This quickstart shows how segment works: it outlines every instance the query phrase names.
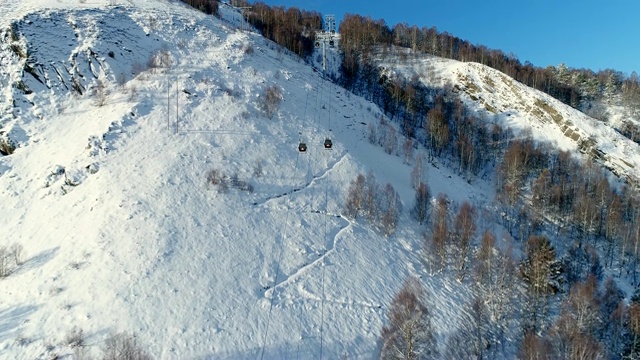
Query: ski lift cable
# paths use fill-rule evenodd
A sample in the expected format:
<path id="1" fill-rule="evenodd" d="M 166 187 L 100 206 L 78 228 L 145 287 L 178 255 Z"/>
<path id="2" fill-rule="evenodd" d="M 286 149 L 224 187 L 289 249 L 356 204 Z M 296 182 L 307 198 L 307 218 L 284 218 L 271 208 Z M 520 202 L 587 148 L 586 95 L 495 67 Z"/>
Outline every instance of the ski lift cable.
<path id="1" fill-rule="evenodd" d="M 321 289 L 322 293 L 321 298 L 321 312 L 320 335 L 320 358 L 321 360 L 323 355 L 324 335 L 324 316 L 325 294 L 325 284 L 326 262 L 327 245 L 328 203 L 329 174 L 327 173 L 324 192 L 325 198 L 325 206 L 324 228 L 323 245 L 321 281 Z M 324 66 L 323 69 L 322 78 L 324 86 L 327 86 L 326 81 L 326 76 Z M 329 109 L 327 109 L 329 113 L 328 119 L 329 123 L 329 132 L 331 131 L 330 120 L 330 109 L 331 105 L 329 104 Z M 326 138 L 324 146 L 326 150 Z M 329 90 L 326 94 L 330 94 Z"/>
<path id="2" fill-rule="evenodd" d="M 329 104 L 329 108 L 327 109 L 328 115 L 328 126 L 330 132 L 331 130 L 331 104 Z M 326 75 L 323 70 L 323 79 L 324 77 L 326 82 Z"/>
<path id="3" fill-rule="evenodd" d="M 277 282 L 280 270 L 280 264 L 282 260 L 284 243 L 287 236 L 287 231 L 291 226 L 289 222 L 289 216 L 291 212 L 291 205 L 292 197 L 290 196 L 288 198 L 287 212 L 285 218 L 285 223 L 284 230 L 282 236 L 282 240 L 279 247 L 279 251 L 278 260 L 276 264 L 276 271 L 273 283 L 272 292 L 269 308 L 267 319 L 267 322 L 264 335 L 263 340 L 260 358 L 262 360 L 264 357 L 265 348 L 271 320 L 272 311 L 275 299 Z M 294 178 L 297 171 L 299 159 L 300 152 L 296 152 L 296 160 L 293 175 L 292 173 L 292 178 Z M 294 193 L 295 183 L 292 181 L 291 191 L 289 193 L 291 196 Z"/>
<path id="4" fill-rule="evenodd" d="M 303 324 L 302 320 L 303 314 L 302 310 L 305 304 L 301 303 L 300 314 L 299 318 L 298 319 L 298 328 L 300 335 L 300 341 L 298 341 L 296 352 L 296 358 L 299 358 L 300 349 L 301 343 L 303 339 Z M 307 118 L 307 113 L 309 101 L 309 96 L 310 91 L 307 91 L 305 101 L 304 113 L 303 118 L 303 123 Z M 310 161 L 308 166 L 310 167 Z M 306 174 L 305 176 L 305 181 L 306 179 Z M 304 128 L 304 126 L 301 127 Z M 302 141 L 302 139 L 299 140 Z"/>
<path id="5" fill-rule="evenodd" d="M 324 315 L 325 291 L 325 280 L 326 264 L 327 242 L 327 235 L 328 209 L 328 200 L 329 174 L 328 172 L 325 178 L 325 205 L 324 228 L 324 236 L 322 260 L 322 265 L 321 286 L 322 290 L 321 305 L 321 313 L 320 336 L 320 359 L 322 359 L 323 349 Z"/>

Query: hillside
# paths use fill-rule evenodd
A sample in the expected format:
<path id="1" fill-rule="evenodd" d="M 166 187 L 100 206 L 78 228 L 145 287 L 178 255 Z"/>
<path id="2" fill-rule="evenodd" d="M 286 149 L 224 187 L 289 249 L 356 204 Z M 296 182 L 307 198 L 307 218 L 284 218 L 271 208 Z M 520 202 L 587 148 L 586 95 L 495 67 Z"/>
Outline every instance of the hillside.
<path id="1" fill-rule="evenodd" d="M 430 87 L 443 88 L 447 87 L 458 93 L 467 107 L 476 111 L 480 117 L 491 119 L 491 122 L 512 130 L 518 134 L 524 131 L 540 141 L 547 142 L 557 148 L 574 152 L 579 151 L 591 159 L 600 163 L 610 170 L 618 177 L 633 184 L 637 184 L 640 177 L 639 165 L 640 151 L 638 144 L 625 137 L 613 128 L 615 122 L 609 123 L 598 121 L 540 91 L 528 87 L 496 70 L 477 63 L 467 63 L 430 56 L 397 56 L 380 57 L 377 62 L 386 76 L 392 79 L 397 78 L 408 80 L 417 77 L 422 84 Z M 619 118 L 620 114 L 612 113 L 612 118 Z"/>
<path id="2" fill-rule="evenodd" d="M 507 227 L 528 223 L 514 218 L 496 198 L 500 151 L 475 174 L 453 169 L 447 156 L 435 157 L 418 142 L 407 142 L 398 126 L 375 104 L 328 81 L 314 67 L 256 33 L 240 31 L 236 12 L 222 5 L 220 17 L 207 16 L 176 1 L 77 1 L 9 0 L 0 4 L 0 150 L 14 150 L 11 155 L 0 157 L 0 202 L 5 207 L 0 224 L 5 239 L 0 245 L 0 283 L 0 357 L 24 359 L 75 358 L 80 349 L 70 345 L 68 336 L 80 330 L 85 334 L 83 353 L 97 359 L 110 333 L 127 332 L 156 359 L 369 359 L 381 356 L 380 330 L 388 324 L 389 305 L 409 275 L 421 280 L 439 351 L 445 357 L 462 358 L 477 350 L 492 358 L 513 358 L 522 344 L 530 296 L 519 265 L 526 259 L 525 239 L 510 235 Z M 607 126 L 486 66 L 433 57 L 411 58 L 394 55 L 376 59 L 387 79 L 416 79 L 426 87 L 451 90 L 488 127 L 496 123 L 519 134 L 569 151 L 581 160 L 591 157 L 632 183 L 638 178 L 639 147 Z M 473 207 L 475 231 L 465 258 L 468 273 L 461 277 L 452 240 L 446 253 L 453 256 L 439 268 L 430 247 L 440 209 L 446 232 L 453 240 L 464 204 Z M 398 202 L 397 223 L 385 237 L 385 218 L 371 209 L 349 216 L 345 203 L 360 173 L 366 178 L 367 190 Z M 494 270 L 513 282 L 488 296 L 475 260 L 488 232 L 496 236 L 487 256 L 498 260 Z M 579 230 L 554 224 L 554 213 L 544 213 L 536 232 L 549 235 L 563 260 Z M 429 157 L 416 176 L 430 188 L 429 219 L 420 225 L 412 212 L 417 194 L 412 183 L 419 162 Z M 552 315 L 565 308 L 566 291 L 543 298 Z M 631 275 L 615 277 L 627 303 L 633 291 Z M 329 72 L 337 74 L 339 53 L 330 50 Z M 617 273 L 618 260 L 601 272 L 601 278 Z M 473 351 L 463 345 L 482 331 Z M 332 150 L 322 148 L 326 137 L 333 140 Z M 299 141 L 308 144 L 308 152 L 298 152 Z M 547 315 L 547 330 L 554 320 Z"/>
<path id="3" fill-rule="evenodd" d="M 96 355 L 107 333 L 124 331 L 136 334 L 139 342 L 158 358 L 256 358 L 264 351 L 265 358 L 363 358 L 369 358 L 378 351 L 377 338 L 385 317 L 385 308 L 407 274 L 427 274 L 420 261 L 421 235 L 417 226 L 402 226 L 392 242 L 362 222 L 353 222 L 340 215 L 347 186 L 359 172 L 372 171 L 382 184 L 391 183 L 408 209 L 414 194 L 409 185 L 410 166 L 364 141 L 366 124 L 381 117 L 375 106 L 320 79 L 321 75 L 255 34 L 239 32 L 230 22 L 205 16 L 175 2 L 134 1 L 113 7 L 106 2 L 57 2 L 52 8 L 37 1 L 3 2 L 2 80 L 9 85 L 2 90 L 2 129 L 16 148 L 14 154 L 0 158 L 0 197 L 5 209 L 1 225 L 7 244 L 18 243 L 24 247 L 23 263 L 2 281 L 3 294 L 0 298 L 0 352 L 16 358 L 45 358 L 72 353 L 64 337 L 75 328 L 83 329 L 90 352 Z M 435 276 L 427 283 L 442 338 L 459 316 L 450 303 L 465 301 L 469 290 L 451 279 Z M 444 169 L 427 170 L 434 192 L 448 193 L 455 200 L 488 201 L 492 194 L 476 190 Z M 252 183 L 251 194 L 234 188 L 222 193 L 206 181 L 210 169 Z M 283 101 L 273 119 L 268 119 L 259 108 L 265 87 L 274 85 L 282 91 Z M 296 152 L 300 135 L 310 146 L 306 155 Z M 322 150 L 322 140 L 331 133 L 335 149 Z M 399 222 L 412 223 L 405 213 Z"/>

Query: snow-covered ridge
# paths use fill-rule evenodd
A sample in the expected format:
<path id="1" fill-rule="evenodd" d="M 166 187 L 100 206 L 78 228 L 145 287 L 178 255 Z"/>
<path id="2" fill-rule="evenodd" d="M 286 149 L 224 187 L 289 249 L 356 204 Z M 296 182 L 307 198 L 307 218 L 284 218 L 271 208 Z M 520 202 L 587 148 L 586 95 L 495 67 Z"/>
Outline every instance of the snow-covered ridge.
<path id="1" fill-rule="evenodd" d="M 640 149 L 638 145 L 613 129 L 610 125 L 596 120 L 540 91 L 528 87 L 499 71 L 478 63 L 468 63 L 427 56 L 423 58 L 411 58 L 401 61 L 395 58 L 378 60 L 380 64 L 390 76 L 401 76 L 409 80 L 416 74 L 425 85 L 447 87 L 458 93 L 468 106 L 504 127 L 513 129 L 517 133 L 523 130 L 529 130 L 536 139 L 554 144 L 564 150 L 579 151 L 604 165 L 621 178 L 636 183 L 640 177 Z"/>

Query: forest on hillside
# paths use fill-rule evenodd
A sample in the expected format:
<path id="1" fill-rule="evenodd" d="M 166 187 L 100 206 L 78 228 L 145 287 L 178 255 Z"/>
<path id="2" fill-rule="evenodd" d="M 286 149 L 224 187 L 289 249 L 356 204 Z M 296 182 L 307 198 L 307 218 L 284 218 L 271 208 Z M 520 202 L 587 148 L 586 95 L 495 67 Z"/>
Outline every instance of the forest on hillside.
<path id="1" fill-rule="evenodd" d="M 557 66 L 539 67 L 527 62 L 523 63 L 513 54 L 506 54 L 500 49 L 490 49 L 483 45 L 473 44 L 437 28 L 400 23 L 390 27 L 381 19 L 376 20 L 356 14 L 346 14 L 339 27 L 341 38 L 338 45 L 342 53 L 341 80 L 344 86 L 357 93 L 371 93 L 370 83 L 378 81 L 381 75 L 371 61 L 374 54 L 381 48 L 385 51 L 393 46 L 408 48 L 415 55 L 427 54 L 465 62 L 477 62 L 500 71 L 526 85 L 546 93 L 568 105 L 580 110 L 601 121 L 606 121 L 609 115 L 597 102 L 620 103 L 627 109 L 629 117 L 637 119 L 640 115 L 640 76 L 635 72 L 628 75 L 613 69 L 598 70 L 569 68 L 562 63 Z M 251 7 L 243 13 L 249 23 L 264 36 L 308 61 L 314 50 L 315 33 L 323 29 L 322 14 L 316 11 L 306 11 L 294 7 L 270 6 L 262 2 L 252 3 L 246 0 L 236 0 L 231 3 L 237 8 Z M 220 4 L 217 0 L 181 0 L 205 13 L 217 15 Z M 626 120 L 618 130 L 633 141 L 640 142 L 640 126 Z M 421 98 L 420 94 L 413 94 L 411 89 L 418 85 L 409 81 L 390 85 L 395 89 L 382 89 L 386 92 L 408 92 L 405 97 Z M 409 105 L 405 99 L 404 104 Z"/>
<path id="2" fill-rule="evenodd" d="M 398 47 L 409 48 L 414 55 L 426 54 L 487 65 L 604 122 L 608 115 L 597 103 L 619 103 L 626 108 L 630 119 L 640 116 L 640 80 L 635 72 L 628 76 L 611 69 L 596 72 L 586 69 L 570 69 L 564 66 L 541 68 L 529 63 L 522 64 L 515 56 L 470 43 L 446 32 L 399 23 L 391 28 L 382 21 L 348 13 L 340 25 L 341 85 L 379 105 L 386 114 L 367 128 L 369 141 L 413 166 L 411 182 L 416 197 L 409 209 L 402 209 L 393 186 L 380 184 L 372 173 L 359 175 L 351 182 L 342 213 L 377 229 L 392 240 L 401 213 L 405 210 L 424 231 L 422 259 L 433 274 L 446 274 L 473 288 L 477 298 L 460 310 L 469 317 L 462 328 L 438 346 L 430 318 L 434 312 L 418 280 L 409 277 L 389 306 L 387 322 L 380 335 L 382 358 L 508 358 L 515 350 L 521 359 L 635 359 L 640 358 L 640 298 L 638 266 L 640 259 L 640 197 L 634 187 L 614 182 L 608 172 L 592 160 L 578 161 L 572 154 L 541 143 L 526 134 L 515 137 L 510 130 L 496 125 L 487 128 L 485 120 L 468 111 L 449 89 L 427 88 L 416 79 L 387 79 L 372 60 L 376 53 Z M 292 8 L 276 7 L 239 0 L 235 6 L 251 5 L 246 19 L 265 36 L 300 57 L 308 59 L 312 55 L 315 32 L 322 28 L 322 14 Z M 432 194 L 424 176 L 427 162 L 448 167 L 472 183 L 481 179 L 493 178 L 497 196 L 492 209 L 481 208 L 469 203 L 456 204 L 442 194 Z M 636 142 L 640 141 L 640 129 L 634 121 L 625 121 L 618 131 Z M 480 229 L 479 224 L 500 224 L 510 236 L 499 239 L 490 228 Z"/>

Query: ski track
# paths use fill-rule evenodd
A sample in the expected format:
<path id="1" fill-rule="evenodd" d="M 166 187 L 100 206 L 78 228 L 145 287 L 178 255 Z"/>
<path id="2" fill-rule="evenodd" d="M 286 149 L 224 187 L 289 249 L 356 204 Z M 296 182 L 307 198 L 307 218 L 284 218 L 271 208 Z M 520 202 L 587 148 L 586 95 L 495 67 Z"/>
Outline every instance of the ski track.
<path id="1" fill-rule="evenodd" d="M 341 299 L 327 297 L 323 298 L 317 295 L 312 292 L 300 287 L 299 290 L 301 293 L 300 299 L 304 301 L 311 302 L 324 302 L 324 304 L 332 304 L 345 309 L 353 308 L 354 307 L 371 309 L 377 312 L 385 307 L 381 304 L 376 304 L 372 302 L 358 301 L 357 300 Z"/>
<path id="2" fill-rule="evenodd" d="M 344 161 L 347 155 L 346 151 L 340 155 L 340 158 L 331 165 L 321 174 L 316 176 L 309 182 L 302 186 L 294 188 L 290 191 L 269 197 L 261 201 L 254 202 L 253 205 L 256 206 L 261 206 L 266 204 L 270 202 L 292 194 L 309 188 L 313 185 L 319 180 L 325 178 L 329 172 L 333 170 Z"/>
<path id="3" fill-rule="evenodd" d="M 341 218 L 346 224 L 340 228 L 334 236 L 330 247 L 324 251 L 322 255 L 310 263 L 303 266 L 298 269 L 281 281 L 277 283 L 271 288 L 265 292 L 264 296 L 267 297 L 270 295 L 266 293 L 272 293 L 279 287 L 284 286 L 292 282 L 297 278 L 301 276 L 310 269 L 320 263 L 322 263 L 321 267 L 322 266 L 327 266 L 324 261 L 329 255 L 335 251 L 338 239 L 338 238 L 343 232 L 352 227 L 352 223 L 342 217 Z"/>

